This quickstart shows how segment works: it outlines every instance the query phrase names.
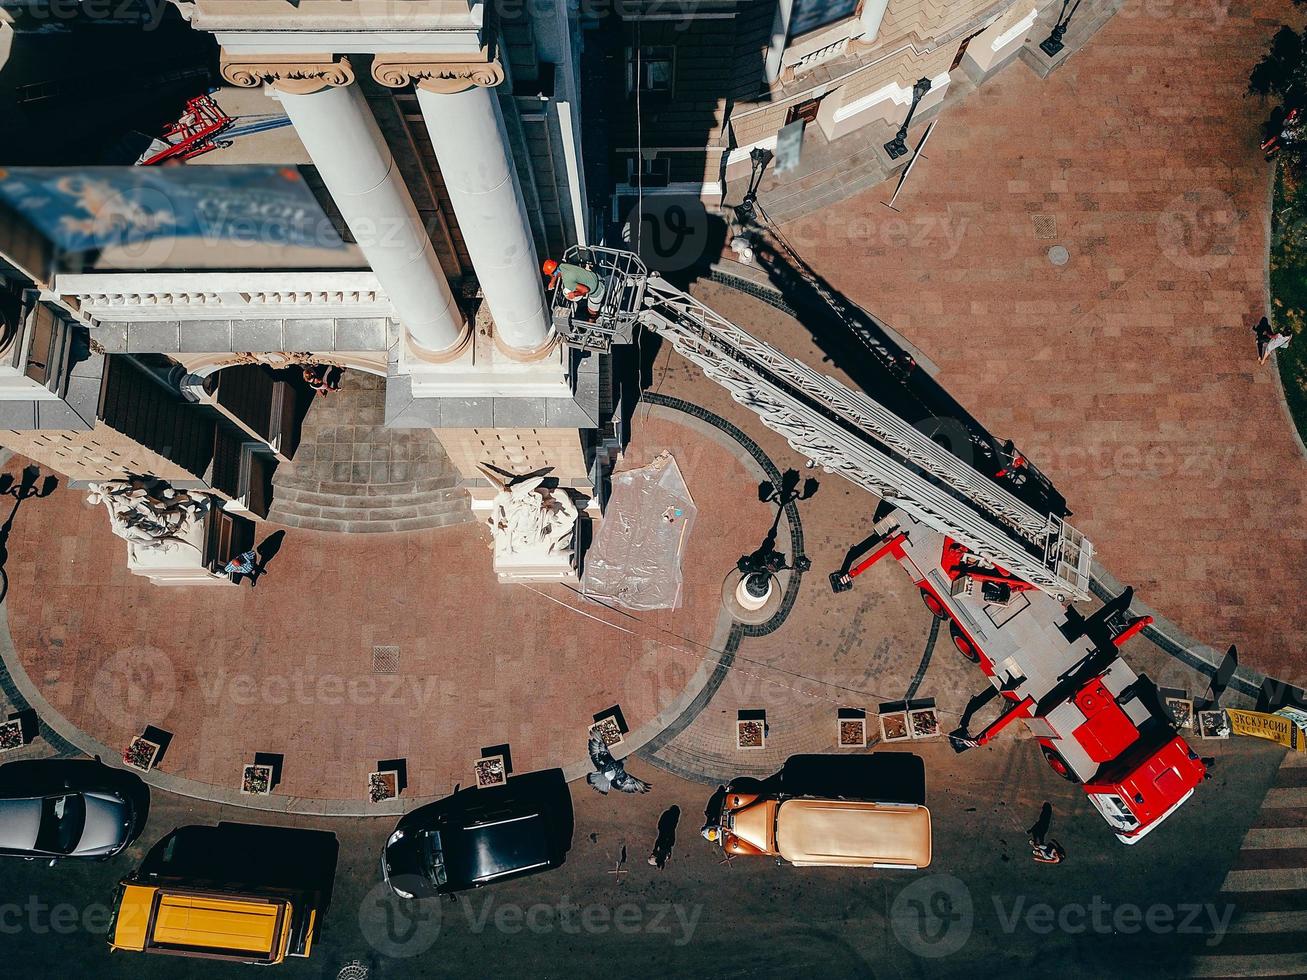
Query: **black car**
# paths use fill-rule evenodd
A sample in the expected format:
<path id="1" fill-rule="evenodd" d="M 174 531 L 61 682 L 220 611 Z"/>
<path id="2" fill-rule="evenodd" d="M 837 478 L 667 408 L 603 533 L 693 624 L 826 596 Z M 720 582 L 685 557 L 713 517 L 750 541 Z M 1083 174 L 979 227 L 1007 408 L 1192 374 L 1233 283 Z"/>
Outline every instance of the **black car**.
<path id="1" fill-rule="evenodd" d="M 0 766 L 0 855 L 31 859 L 92 858 L 106 860 L 119 853 L 141 833 L 148 810 L 148 788 L 134 775 L 107 766 L 96 760 L 51 760 L 19 761 Z"/>
<path id="2" fill-rule="evenodd" d="M 572 839 L 573 815 L 570 793 L 560 769 L 514 777 L 505 786 L 486 789 L 467 789 L 406 814 L 389 837 L 382 856 L 382 874 L 392 891 L 403 899 L 458 892 L 555 868 L 562 864 Z"/>

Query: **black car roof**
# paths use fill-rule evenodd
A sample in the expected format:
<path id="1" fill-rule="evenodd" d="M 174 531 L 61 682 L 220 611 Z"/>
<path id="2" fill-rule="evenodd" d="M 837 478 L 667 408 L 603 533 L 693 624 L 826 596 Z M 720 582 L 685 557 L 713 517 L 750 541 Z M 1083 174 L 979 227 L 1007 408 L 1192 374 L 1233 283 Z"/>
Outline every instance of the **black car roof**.
<path id="1" fill-rule="evenodd" d="M 446 874 L 450 884 L 459 885 L 480 883 L 511 874 L 549 865 L 550 853 L 547 822 L 539 812 L 492 820 L 447 825 L 440 830 L 441 846 Z"/>

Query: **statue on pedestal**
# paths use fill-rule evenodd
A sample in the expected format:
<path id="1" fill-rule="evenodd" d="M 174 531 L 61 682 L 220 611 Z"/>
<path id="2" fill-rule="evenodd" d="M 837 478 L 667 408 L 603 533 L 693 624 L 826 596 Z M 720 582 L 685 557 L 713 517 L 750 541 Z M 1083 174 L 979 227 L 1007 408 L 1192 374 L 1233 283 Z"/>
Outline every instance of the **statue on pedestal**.
<path id="1" fill-rule="evenodd" d="M 564 489 L 551 490 L 542 488 L 544 478 L 539 476 L 519 477 L 506 476 L 484 464 L 479 468 L 500 489 L 493 501 L 487 524 L 491 531 L 497 571 L 503 572 L 507 566 L 573 566 L 577 507 Z"/>
<path id="2" fill-rule="evenodd" d="M 89 484 L 88 503 L 104 504 L 109 514 L 113 533 L 128 542 L 130 556 L 134 558 L 142 551 L 172 552 L 184 546 L 199 550 L 189 538 L 196 522 L 201 519 L 211 505 L 209 495 L 175 490 L 162 481 L 137 476 Z"/>

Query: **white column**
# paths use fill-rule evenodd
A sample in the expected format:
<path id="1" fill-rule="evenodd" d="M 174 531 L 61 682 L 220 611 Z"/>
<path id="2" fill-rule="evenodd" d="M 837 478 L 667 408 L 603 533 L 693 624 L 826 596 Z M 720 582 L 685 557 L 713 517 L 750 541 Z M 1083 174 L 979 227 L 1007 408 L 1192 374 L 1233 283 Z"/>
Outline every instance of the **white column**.
<path id="1" fill-rule="evenodd" d="M 466 335 L 466 326 L 413 201 L 361 91 L 353 84 L 301 95 L 279 90 L 280 101 L 350 230 L 419 352 L 438 355 L 456 349 Z"/>
<path id="2" fill-rule="evenodd" d="M 477 86 L 451 95 L 429 91 L 417 84 L 416 93 L 451 202 L 499 338 L 507 348 L 528 354 L 546 345 L 551 327 L 539 262 L 523 198 L 509 149 L 507 134 L 493 89 Z"/>
<path id="3" fill-rule="evenodd" d="M 794 0 L 779 0 L 776 11 L 770 40 L 765 58 L 765 71 L 768 82 L 773 83 L 779 79 L 781 72 L 785 50 L 788 42 L 789 28 Z"/>
<path id="4" fill-rule="evenodd" d="M 865 0 L 861 16 L 861 22 L 864 33 L 862 40 L 868 43 L 875 41 L 888 6 L 889 0 Z"/>

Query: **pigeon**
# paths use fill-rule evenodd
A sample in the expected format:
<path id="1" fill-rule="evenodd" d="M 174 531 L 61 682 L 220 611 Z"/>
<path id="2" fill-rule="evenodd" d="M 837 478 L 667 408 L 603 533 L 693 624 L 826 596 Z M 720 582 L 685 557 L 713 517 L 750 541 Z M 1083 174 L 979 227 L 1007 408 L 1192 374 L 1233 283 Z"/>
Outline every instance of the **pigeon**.
<path id="1" fill-rule="evenodd" d="M 588 748 L 590 757 L 596 771 L 587 775 L 587 781 L 592 788 L 605 795 L 612 789 L 627 793 L 646 793 L 651 788 L 650 784 L 627 773 L 623 763 L 614 758 L 600 735 L 593 731 L 589 736 Z"/>

